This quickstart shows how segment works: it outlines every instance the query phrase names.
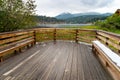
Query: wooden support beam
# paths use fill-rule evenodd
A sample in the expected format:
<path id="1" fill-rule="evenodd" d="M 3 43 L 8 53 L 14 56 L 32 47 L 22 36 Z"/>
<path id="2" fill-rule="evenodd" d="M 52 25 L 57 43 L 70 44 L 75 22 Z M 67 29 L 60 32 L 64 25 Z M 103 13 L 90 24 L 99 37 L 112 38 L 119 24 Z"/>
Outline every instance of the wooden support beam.
<path id="1" fill-rule="evenodd" d="M 78 29 L 76 29 L 75 36 L 75 42 L 78 43 Z"/>
<path id="2" fill-rule="evenodd" d="M 54 30 L 53 37 L 54 43 L 56 43 L 56 27 Z"/>
<path id="3" fill-rule="evenodd" d="M 36 30 L 34 30 L 34 44 L 36 44 Z"/>
<path id="4" fill-rule="evenodd" d="M 0 60 L 0 62 L 3 62 L 3 57 L 1 55 Z"/>

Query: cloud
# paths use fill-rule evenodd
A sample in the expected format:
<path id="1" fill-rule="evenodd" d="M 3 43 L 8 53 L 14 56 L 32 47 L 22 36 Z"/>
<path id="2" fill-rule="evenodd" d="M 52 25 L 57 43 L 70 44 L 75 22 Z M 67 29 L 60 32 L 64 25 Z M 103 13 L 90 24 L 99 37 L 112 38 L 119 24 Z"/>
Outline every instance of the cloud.
<path id="1" fill-rule="evenodd" d="M 96 8 L 101 7 L 107 6 L 107 5 L 112 3 L 114 1 L 112 0 L 81 0 L 81 1 L 83 4 L 84 5 L 87 7 L 98 7 Z"/>
<path id="2" fill-rule="evenodd" d="M 76 13 L 82 12 L 93 11 L 91 10 L 102 8 L 107 6 L 111 4 L 114 0 L 41 0 L 43 1 L 39 0 L 34 0 L 36 1 L 37 9 L 36 7 L 37 13 L 37 14 L 41 15 L 54 16 L 63 12 L 67 12 Z"/>

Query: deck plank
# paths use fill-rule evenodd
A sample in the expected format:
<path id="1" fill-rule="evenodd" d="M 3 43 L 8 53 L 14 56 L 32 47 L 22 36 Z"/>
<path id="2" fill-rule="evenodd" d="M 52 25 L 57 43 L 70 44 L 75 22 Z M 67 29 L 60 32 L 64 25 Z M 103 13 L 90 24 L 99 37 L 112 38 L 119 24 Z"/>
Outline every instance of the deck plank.
<path id="1" fill-rule="evenodd" d="M 77 48 L 78 53 L 77 54 L 77 58 L 78 70 L 78 80 L 85 80 L 84 76 L 85 76 L 83 68 L 83 64 L 82 66 L 83 63 L 81 54 L 82 54 L 81 50 L 83 49 L 79 48 L 82 46 L 78 45 Z"/>
<path id="2" fill-rule="evenodd" d="M 53 42 L 49 42 L 41 44 L 39 44 L 32 48 L 20 54 L 1 63 L 0 64 L 0 80 L 113 80 L 109 74 L 107 72 L 102 66 L 93 53 L 92 54 L 91 46 L 85 45 L 87 44 L 79 43 L 77 44 L 73 42 L 63 41 L 57 41 L 57 42 L 55 45 Z M 35 53 L 35 52 L 39 50 L 41 51 L 16 69 L 8 74 L 9 75 L 2 75 L 5 73 L 9 71 L 15 67 Z"/>
<path id="3" fill-rule="evenodd" d="M 77 49 L 76 51 L 77 47 L 76 49 L 77 45 L 78 44 L 73 44 L 73 46 L 72 55 L 73 53 L 72 57 L 73 55 L 72 62 L 71 75 L 70 80 L 78 80 L 77 77 L 77 67 L 80 67 L 78 66 L 77 65 Z"/>
<path id="4" fill-rule="evenodd" d="M 68 59 L 66 63 L 65 70 L 64 69 L 63 79 L 61 80 L 70 80 L 71 72 L 72 64 L 73 52 L 71 51 L 73 48 L 73 46 L 68 48 L 71 50 L 68 50 L 69 55 L 68 58 Z M 70 46 L 70 45 L 69 44 L 69 46 Z"/>

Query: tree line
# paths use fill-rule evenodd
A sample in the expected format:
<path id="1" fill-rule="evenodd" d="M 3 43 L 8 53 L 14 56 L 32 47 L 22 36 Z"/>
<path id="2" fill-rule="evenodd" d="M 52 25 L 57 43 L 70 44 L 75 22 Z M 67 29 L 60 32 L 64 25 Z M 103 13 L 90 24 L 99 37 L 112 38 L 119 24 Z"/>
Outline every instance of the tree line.
<path id="1" fill-rule="evenodd" d="M 83 24 L 89 23 L 93 23 L 99 20 L 104 20 L 109 16 L 97 15 L 85 15 L 81 16 L 72 18 L 70 18 L 64 20 L 68 23 L 85 23 Z"/>
<path id="2" fill-rule="evenodd" d="M 35 15 L 35 7 L 36 9 L 35 1 L 33 0 L 25 0 L 27 1 L 23 0 L 25 1 L 21 0 L 0 0 L 0 32 L 13 31 L 20 29 L 23 29 L 31 27 L 35 25 L 36 25 L 35 17 L 32 15 Z"/>
<path id="3" fill-rule="evenodd" d="M 100 21 L 100 20 L 95 23 L 97 25 L 103 27 L 101 28 L 114 29 L 120 29 L 120 14 L 113 14 L 113 15 L 109 17 L 105 20 L 104 21 Z"/>
<path id="4" fill-rule="evenodd" d="M 60 23 L 65 23 L 65 20 L 56 19 L 55 17 L 51 17 L 43 16 L 36 16 L 38 23 L 44 24 L 51 23 L 49 24 L 53 23 L 51 24 Z"/>

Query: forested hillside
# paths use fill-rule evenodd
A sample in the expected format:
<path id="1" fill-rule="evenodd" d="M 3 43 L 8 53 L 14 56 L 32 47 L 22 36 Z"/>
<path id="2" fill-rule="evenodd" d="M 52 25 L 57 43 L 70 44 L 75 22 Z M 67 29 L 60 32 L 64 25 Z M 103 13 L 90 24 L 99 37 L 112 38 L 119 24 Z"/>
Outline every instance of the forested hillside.
<path id="1" fill-rule="evenodd" d="M 57 19 L 53 17 L 41 16 L 36 16 L 37 20 L 37 22 L 42 24 L 53 23 L 53 24 L 58 23 L 65 23 L 65 20 L 63 20 Z"/>
<path id="2" fill-rule="evenodd" d="M 66 21 L 66 23 L 71 23 L 75 24 L 78 23 L 76 24 L 83 23 L 93 23 L 99 20 L 105 20 L 107 17 L 112 15 L 112 13 L 103 13 L 103 14 L 95 12 L 87 12 L 85 13 L 75 13 L 77 14 L 65 13 L 59 14 L 59 15 L 55 17 L 58 19 L 62 19 Z"/>
<path id="3" fill-rule="evenodd" d="M 93 23 L 99 20 L 104 20 L 109 16 L 97 15 L 85 15 L 83 16 L 76 17 L 72 18 L 66 19 L 64 20 L 68 23 Z"/>
<path id="4" fill-rule="evenodd" d="M 97 25 L 102 27 L 103 28 L 116 29 L 120 29 L 120 14 L 118 13 L 116 13 L 114 14 L 106 19 L 107 20 L 101 21 L 97 21 L 96 24 Z M 120 13 L 120 10 L 119 11 Z M 117 11 L 116 10 L 116 12 L 117 12 Z"/>

